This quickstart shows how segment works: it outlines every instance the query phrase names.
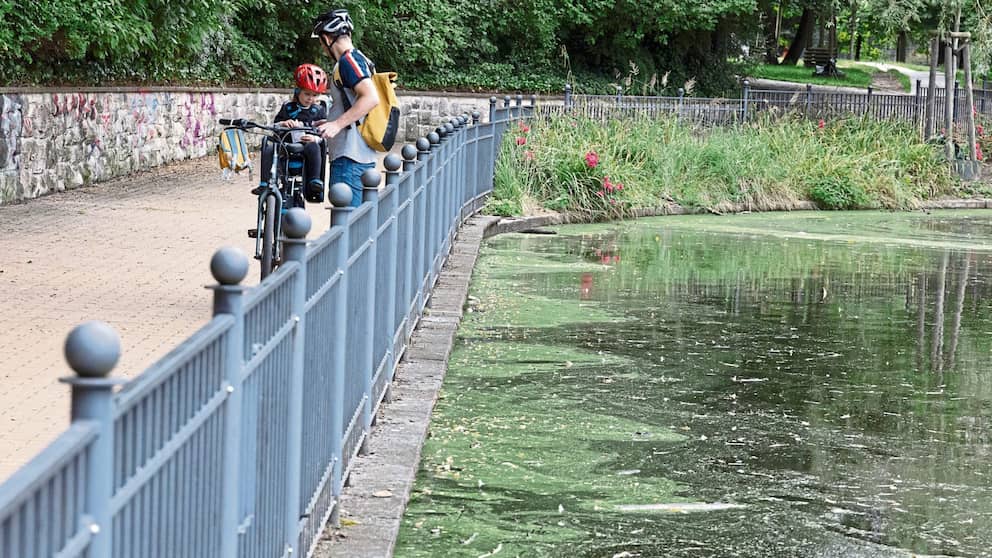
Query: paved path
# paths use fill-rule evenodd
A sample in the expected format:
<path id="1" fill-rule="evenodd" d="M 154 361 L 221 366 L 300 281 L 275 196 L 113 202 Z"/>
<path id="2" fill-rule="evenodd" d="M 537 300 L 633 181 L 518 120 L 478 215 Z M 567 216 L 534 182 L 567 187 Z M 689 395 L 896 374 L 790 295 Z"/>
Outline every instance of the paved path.
<path id="1" fill-rule="evenodd" d="M 910 93 L 915 95 L 917 86 L 917 79 L 924 88 L 929 84 L 929 71 L 923 71 L 910 69 L 902 66 L 876 62 L 859 61 L 858 64 L 874 67 L 883 72 L 891 70 L 895 70 L 910 78 L 911 88 Z M 944 88 L 944 76 L 942 68 L 938 68 L 938 72 L 936 78 L 936 87 L 940 88 Z"/>
<path id="2" fill-rule="evenodd" d="M 249 193 L 251 186 L 245 173 L 225 182 L 212 156 L 194 161 L 188 161 L 91 187 L 43 197 L 20 204 L 0 207 L 0 482 L 56 437 L 69 423 L 69 389 L 56 380 L 71 373 L 61 354 L 65 336 L 76 324 L 93 318 L 107 321 L 120 333 L 123 355 L 115 373 L 128 377 L 135 376 L 210 319 L 211 303 L 209 261 L 217 247 L 235 245 L 248 254 L 254 254 L 254 243 L 245 232 L 254 225 L 256 198 Z M 314 219 L 313 238 L 328 227 L 329 214 L 322 206 L 312 205 L 308 210 Z M 258 266 L 254 262 L 246 284 L 257 284 Z"/>

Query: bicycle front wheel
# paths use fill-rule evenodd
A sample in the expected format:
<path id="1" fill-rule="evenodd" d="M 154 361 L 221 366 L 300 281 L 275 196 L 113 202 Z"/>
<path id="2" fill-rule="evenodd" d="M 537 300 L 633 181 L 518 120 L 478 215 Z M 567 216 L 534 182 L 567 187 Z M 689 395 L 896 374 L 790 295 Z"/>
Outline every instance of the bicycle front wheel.
<path id="1" fill-rule="evenodd" d="M 276 195 L 270 195 L 266 200 L 264 212 L 263 227 L 261 237 L 262 241 L 261 266 L 261 273 L 260 277 L 263 281 L 273 270 L 275 262 L 275 257 L 276 247 L 275 242 L 277 221 L 280 209 Z"/>

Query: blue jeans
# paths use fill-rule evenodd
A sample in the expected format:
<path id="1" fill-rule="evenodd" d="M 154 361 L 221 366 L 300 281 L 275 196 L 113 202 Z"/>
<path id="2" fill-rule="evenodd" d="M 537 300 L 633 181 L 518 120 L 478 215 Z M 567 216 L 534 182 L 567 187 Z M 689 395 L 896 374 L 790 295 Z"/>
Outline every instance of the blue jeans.
<path id="1" fill-rule="evenodd" d="M 330 182 L 332 185 L 340 182 L 347 184 L 352 190 L 352 207 L 358 207 L 362 202 L 362 192 L 363 186 L 361 180 L 361 176 L 366 170 L 374 168 L 375 163 L 358 163 L 346 157 L 340 157 L 332 161 L 330 172 Z"/>

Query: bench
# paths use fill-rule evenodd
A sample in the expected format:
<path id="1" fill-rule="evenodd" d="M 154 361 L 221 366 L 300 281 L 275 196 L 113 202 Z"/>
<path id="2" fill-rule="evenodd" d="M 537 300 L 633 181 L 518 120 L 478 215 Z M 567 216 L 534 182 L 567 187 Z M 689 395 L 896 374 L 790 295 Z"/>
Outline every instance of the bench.
<path id="1" fill-rule="evenodd" d="M 804 52 L 804 67 L 826 66 L 831 60 L 836 60 L 836 52 L 833 52 L 832 49 L 823 47 L 807 47 Z"/>

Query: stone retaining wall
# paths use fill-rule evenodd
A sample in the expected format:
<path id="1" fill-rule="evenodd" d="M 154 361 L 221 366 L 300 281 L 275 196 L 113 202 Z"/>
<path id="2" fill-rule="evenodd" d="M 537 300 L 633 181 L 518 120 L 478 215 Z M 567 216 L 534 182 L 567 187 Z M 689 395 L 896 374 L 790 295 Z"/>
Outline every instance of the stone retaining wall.
<path id="1" fill-rule="evenodd" d="M 0 204 L 19 201 L 125 175 L 173 161 L 200 157 L 215 153 L 219 117 L 238 117 L 268 122 L 291 92 L 287 90 L 215 90 L 93 88 L 67 91 L 20 89 L 0 90 Z M 400 92 L 399 97 L 402 105 L 400 138 L 407 143 L 424 135 L 452 116 L 477 110 L 486 118 L 489 107 L 489 96 Z"/>

